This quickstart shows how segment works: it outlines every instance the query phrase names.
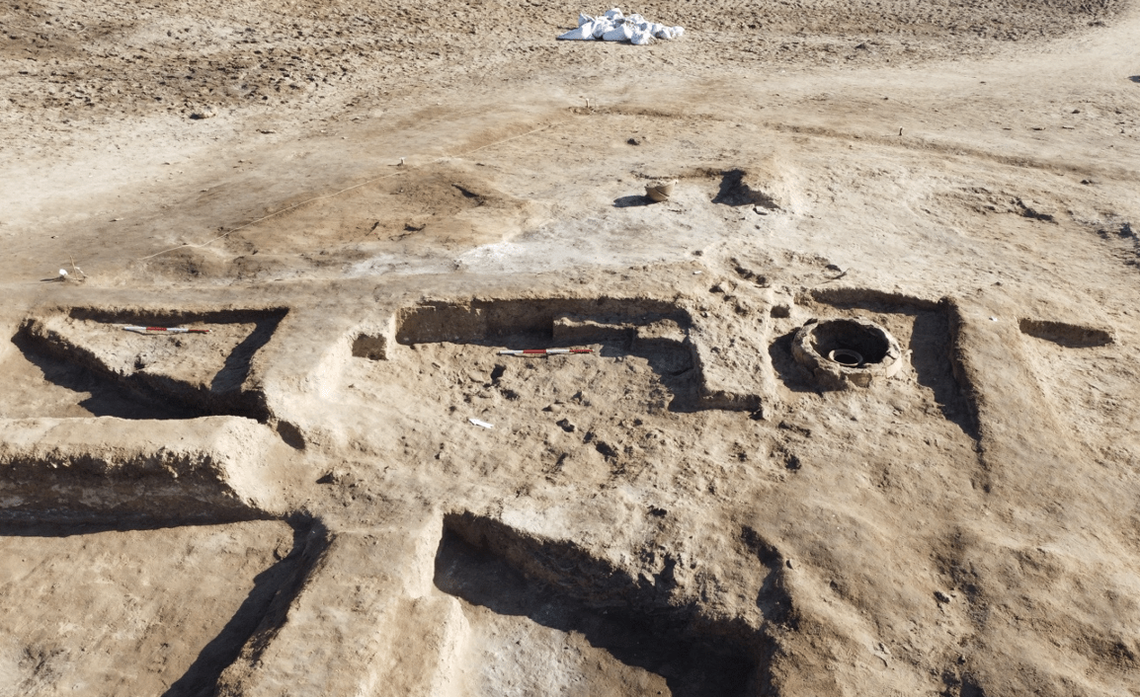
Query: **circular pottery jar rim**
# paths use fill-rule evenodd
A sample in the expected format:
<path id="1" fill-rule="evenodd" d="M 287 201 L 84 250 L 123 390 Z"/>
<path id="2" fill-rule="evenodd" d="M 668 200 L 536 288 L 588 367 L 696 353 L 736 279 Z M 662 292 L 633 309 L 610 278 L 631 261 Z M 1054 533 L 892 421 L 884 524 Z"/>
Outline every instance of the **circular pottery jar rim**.
<path id="1" fill-rule="evenodd" d="M 851 349 L 841 348 L 830 351 L 828 355 L 829 359 L 846 367 L 859 367 L 863 365 L 864 361 L 863 356 L 859 353 Z"/>
<path id="2" fill-rule="evenodd" d="M 646 195 L 652 200 L 656 202 L 663 202 L 669 200 L 677 183 L 677 179 L 667 182 L 656 182 L 646 185 Z"/>

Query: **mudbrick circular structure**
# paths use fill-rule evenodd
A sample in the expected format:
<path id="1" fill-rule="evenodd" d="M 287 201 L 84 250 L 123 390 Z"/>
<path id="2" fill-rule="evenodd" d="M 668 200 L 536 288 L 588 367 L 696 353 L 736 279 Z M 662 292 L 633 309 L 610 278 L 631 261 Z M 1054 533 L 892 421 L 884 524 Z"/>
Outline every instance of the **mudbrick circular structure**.
<path id="1" fill-rule="evenodd" d="M 844 388 L 850 385 L 869 388 L 875 381 L 894 377 L 904 365 L 903 354 L 897 341 L 886 329 L 866 319 L 837 319 L 820 321 L 813 318 L 797 331 L 793 339 L 792 351 L 796 361 L 810 371 L 817 381 L 826 386 L 834 388 Z"/>

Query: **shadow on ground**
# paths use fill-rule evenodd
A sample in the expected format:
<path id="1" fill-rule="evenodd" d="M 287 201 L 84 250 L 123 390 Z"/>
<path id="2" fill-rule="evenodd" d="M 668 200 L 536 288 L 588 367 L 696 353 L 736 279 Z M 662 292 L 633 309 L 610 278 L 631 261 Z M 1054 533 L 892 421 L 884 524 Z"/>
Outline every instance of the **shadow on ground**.
<path id="1" fill-rule="evenodd" d="M 655 202 L 647 196 L 641 195 L 632 195 L 617 198 L 613 202 L 614 207 L 619 208 L 647 206 Z"/>

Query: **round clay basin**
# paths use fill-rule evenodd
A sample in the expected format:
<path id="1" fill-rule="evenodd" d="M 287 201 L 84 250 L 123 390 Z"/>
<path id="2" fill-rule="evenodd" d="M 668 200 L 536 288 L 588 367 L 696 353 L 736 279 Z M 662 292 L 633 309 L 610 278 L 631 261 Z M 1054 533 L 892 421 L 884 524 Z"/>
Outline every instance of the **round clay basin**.
<path id="1" fill-rule="evenodd" d="M 797 331 L 793 340 L 792 350 L 796 361 L 806 368 L 820 384 L 830 388 L 844 388 L 851 385 L 866 387 L 896 375 L 904 364 L 902 351 L 894 337 L 884 328 L 869 320 L 853 318 L 811 320 Z"/>

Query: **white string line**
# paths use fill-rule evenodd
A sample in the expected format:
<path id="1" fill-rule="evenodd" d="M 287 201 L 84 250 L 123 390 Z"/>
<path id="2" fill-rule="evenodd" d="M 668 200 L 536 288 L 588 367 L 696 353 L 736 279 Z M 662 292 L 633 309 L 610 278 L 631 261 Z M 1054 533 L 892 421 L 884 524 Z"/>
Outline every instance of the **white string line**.
<path id="1" fill-rule="evenodd" d="M 318 196 L 293 204 L 230 230 L 202 243 L 196 244 L 187 243 L 146 256 L 137 258 L 138 261 L 149 259 L 184 248 L 202 248 L 243 229 L 312 202 L 335 197 L 352 190 L 389 178 L 401 175 L 405 171 L 399 171 L 394 173 L 374 178 L 332 193 Z M 462 157 L 486 148 L 530 135 L 551 127 L 551 123 L 527 132 L 506 138 L 454 155 L 440 157 L 427 163 L 429 166 L 454 157 Z"/>

